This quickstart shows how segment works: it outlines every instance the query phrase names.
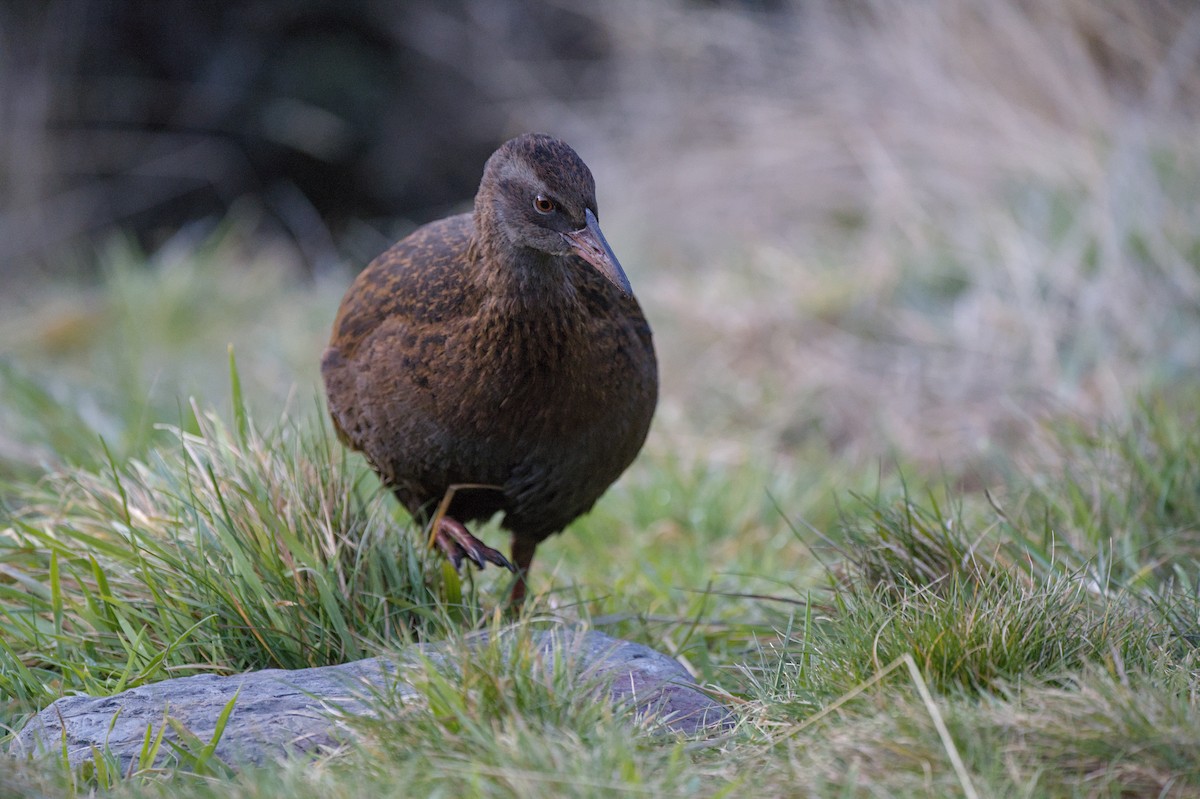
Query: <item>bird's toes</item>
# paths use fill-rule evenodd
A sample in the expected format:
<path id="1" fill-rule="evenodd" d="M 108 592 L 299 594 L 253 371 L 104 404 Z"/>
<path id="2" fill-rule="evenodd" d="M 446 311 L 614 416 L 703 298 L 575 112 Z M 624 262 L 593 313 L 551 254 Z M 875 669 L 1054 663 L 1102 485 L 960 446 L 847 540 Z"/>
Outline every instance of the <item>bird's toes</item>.
<path id="1" fill-rule="evenodd" d="M 485 560 L 514 573 L 517 571 L 515 567 L 503 554 L 496 550 L 489 547 L 483 547 L 481 552 L 479 553 Z M 483 563 L 476 561 L 482 569 Z"/>
<path id="2" fill-rule="evenodd" d="M 476 539 L 469 541 L 460 541 L 466 557 L 480 569 L 485 568 L 487 563 L 491 563 L 515 573 L 516 569 L 502 553 L 484 544 Z"/>
<path id="3" fill-rule="evenodd" d="M 456 571 L 460 570 L 462 562 L 468 553 L 457 539 L 449 535 L 445 534 L 443 530 L 439 530 L 434 540 L 435 546 L 450 560 Z"/>
<path id="4" fill-rule="evenodd" d="M 456 570 L 459 569 L 464 558 L 471 561 L 479 569 L 485 568 L 487 563 L 491 563 L 515 573 L 516 569 L 508 559 L 500 552 L 487 546 L 472 535 L 458 522 L 447 517 L 443 517 L 439 524 L 435 542 L 439 549 L 450 559 Z"/>

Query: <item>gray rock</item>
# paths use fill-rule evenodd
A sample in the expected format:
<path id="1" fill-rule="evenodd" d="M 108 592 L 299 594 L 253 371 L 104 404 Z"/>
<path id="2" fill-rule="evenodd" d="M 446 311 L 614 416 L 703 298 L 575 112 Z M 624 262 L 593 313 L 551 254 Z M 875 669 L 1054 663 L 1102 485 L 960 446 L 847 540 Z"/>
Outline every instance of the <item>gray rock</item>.
<path id="1" fill-rule="evenodd" d="M 372 715 L 371 696 L 385 690 L 418 701 L 417 691 L 404 681 L 404 671 L 423 658 L 437 666 L 448 664 L 445 647 L 424 643 L 402 651 L 394 658 L 373 658 L 340 665 L 296 670 L 273 669 L 232 676 L 201 675 L 167 680 L 134 688 L 110 697 L 70 696 L 61 698 L 37 714 L 15 738 L 9 752 L 18 756 L 60 755 L 64 746 L 73 765 L 92 758 L 93 747 L 111 752 L 124 772 L 140 756 L 148 726 L 156 734 L 169 716 L 205 743 L 213 738 L 220 713 L 236 695 L 235 705 L 214 754 L 228 764 L 256 764 L 281 756 L 331 749 L 353 737 L 347 717 Z M 689 734 L 728 728 L 734 722 L 727 709 L 702 692 L 680 663 L 648 647 L 613 638 L 597 632 L 562 629 L 537 633 L 534 640 L 544 665 L 557 660 L 567 665 L 578 690 L 604 693 L 616 705 L 667 730 Z M 163 739 L 179 741 L 170 726 Z M 164 744 L 160 754 L 171 750 Z"/>

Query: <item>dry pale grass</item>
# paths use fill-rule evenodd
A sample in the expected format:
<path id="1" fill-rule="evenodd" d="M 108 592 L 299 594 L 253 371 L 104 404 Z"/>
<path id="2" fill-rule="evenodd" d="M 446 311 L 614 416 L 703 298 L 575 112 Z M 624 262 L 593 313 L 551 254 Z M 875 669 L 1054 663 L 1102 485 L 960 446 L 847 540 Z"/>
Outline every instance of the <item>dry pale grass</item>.
<path id="1" fill-rule="evenodd" d="M 1200 94 L 1200 9 L 1183 2 L 992 2 L 985 0 L 814 2 L 771 12 L 631 0 L 587 9 L 612 35 L 615 89 L 607 100 L 577 105 L 531 101 L 516 114 L 515 126 L 551 128 L 575 142 L 598 174 L 606 229 L 624 258 L 659 334 L 666 390 L 658 422 L 676 448 L 688 441 L 734 458 L 793 455 L 808 443 L 869 464 L 895 450 L 958 476 L 986 476 L 996 457 L 1023 448 L 1041 419 L 1055 414 L 1122 415 L 1131 397 L 1162 379 L 1195 373 L 1200 357 L 1200 238 L 1200 139 L 1195 134 Z M 539 70 L 525 69 L 519 93 L 536 98 Z"/>

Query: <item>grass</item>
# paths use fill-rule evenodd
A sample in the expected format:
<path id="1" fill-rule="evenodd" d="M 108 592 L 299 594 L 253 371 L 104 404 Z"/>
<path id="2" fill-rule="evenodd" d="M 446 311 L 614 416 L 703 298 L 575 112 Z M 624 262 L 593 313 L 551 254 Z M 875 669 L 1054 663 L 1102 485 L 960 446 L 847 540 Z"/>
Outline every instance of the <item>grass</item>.
<path id="1" fill-rule="evenodd" d="M 1037 456 L 1045 460 L 984 493 L 929 475 L 920 484 L 892 469 L 857 474 L 832 460 L 770 467 L 715 452 L 689 457 L 657 441 L 594 513 L 545 547 L 535 600 L 517 629 L 553 620 L 589 623 L 669 652 L 725 696 L 742 720 L 731 734 L 706 743 L 630 733 L 627 718 L 574 692 L 564 672 L 531 670 L 529 658 L 466 648 L 418 673 L 419 708 L 381 691 L 375 718 L 356 723 L 358 742 L 337 756 L 239 773 L 205 755 L 212 742 L 186 742 L 169 768 L 121 768 L 103 755 L 90 767 L 24 762 L 3 777 L 6 793 L 26 797 L 63 794 L 360 796 L 378 793 L 519 796 L 808 794 L 813 795 L 1186 795 L 1200 789 L 1195 761 L 1197 637 L 1196 476 L 1200 471 L 1194 419 L 1198 388 L 1181 382 L 1170 391 L 1147 395 L 1124 425 L 1061 421 Z M 76 409 L 74 393 L 61 400 L 17 360 L 8 366 L 9 413 L 42 407 L 51 419 L 75 419 L 77 439 L 39 474 L 28 462 L 8 466 L 0 550 L 0 690 L 7 729 L 67 691 L 107 694 L 179 674 L 326 664 L 381 653 L 406 640 L 450 639 L 486 623 L 508 589 L 505 575 L 487 571 L 461 582 L 419 546 L 415 530 L 360 460 L 337 446 L 317 402 L 302 400 L 265 423 L 249 408 L 244 370 L 224 353 L 224 411 L 197 398 L 116 452 Z M 37 451 L 53 452 L 57 427 L 32 420 L 18 428 Z M 128 406 L 130 425 L 144 410 Z"/>
<path id="2" fill-rule="evenodd" d="M 3 563 L 21 577 L 13 596 L 8 642 L 37 663 L 35 675 L 62 675 L 44 683 L 51 691 L 113 691 L 186 670 L 233 670 L 320 665 L 360 657 L 370 648 L 365 642 L 410 637 L 424 631 L 423 610 L 434 604 L 411 536 L 389 534 L 396 525 L 381 502 L 359 503 L 354 490 L 359 478 L 327 437 L 305 441 L 297 430 L 284 428 L 261 439 L 248 419 L 242 432 L 227 430 L 215 417 L 196 412 L 197 435 L 174 430 L 175 444 L 155 451 L 153 459 L 46 477 L 25 497 L 3 544 Z M 21 695 L 34 687 L 22 684 L 7 692 Z"/>
<path id="3" fill-rule="evenodd" d="M 564 672 L 530 669 L 528 651 L 464 650 L 417 673 L 418 706 L 381 691 L 355 742 L 339 754 L 234 773 L 205 755 L 210 741 L 191 741 L 167 768 L 15 762 L 0 771 L 0 795 L 259 796 L 1176 796 L 1199 796 L 1200 491 L 1197 186 L 1193 74 L 1173 66 L 1188 50 L 1189 17 L 1143 17 L 1142 4 L 1115 4 L 1103 25 L 1090 4 L 1058 5 L 862 3 L 880 26 L 813 3 L 803 26 L 775 26 L 721 5 L 685 12 L 667 3 L 618 19 L 593 11 L 623 51 L 615 81 L 631 89 L 612 102 L 629 130 L 577 125 L 559 102 L 553 127 L 580 144 L 603 189 L 633 201 L 606 204 L 605 226 L 651 315 L 663 369 L 662 401 L 646 451 L 593 512 L 539 550 L 530 608 L 512 623 L 520 634 L 552 622 L 582 623 L 665 650 L 725 698 L 741 720 L 729 734 L 695 741 L 658 738 L 603 705 L 582 700 Z M 297 280 L 291 255 L 238 219 L 146 255 L 119 238 L 95 256 L 101 279 L 5 296 L 0 331 L 0 729 L 11 729 L 65 692 L 108 693 L 175 675 L 338 662 L 493 625 L 509 579 L 495 570 L 456 576 L 417 544 L 418 533 L 360 459 L 338 446 L 320 405 L 315 364 L 347 275 Z M 682 58 L 738 67 L 703 85 L 649 79 Z M 1155 90 L 1131 111 L 1120 82 Z"/>

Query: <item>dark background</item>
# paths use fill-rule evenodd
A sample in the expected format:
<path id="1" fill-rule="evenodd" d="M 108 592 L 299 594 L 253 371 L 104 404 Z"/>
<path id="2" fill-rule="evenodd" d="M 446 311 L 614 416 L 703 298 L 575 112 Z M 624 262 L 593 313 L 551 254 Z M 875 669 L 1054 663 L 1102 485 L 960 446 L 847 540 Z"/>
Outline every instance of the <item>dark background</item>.
<path id="1" fill-rule="evenodd" d="M 516 59 L 534 69 L 545 66 L 536 89 L 565 101 L 587 101 L 606 91 L 603 64 L 610 52 L 605 29 L 569 8 L 521 0 L 406 3 L 330 0 L 228 2 L 75 0 L 70 2 L 15 2 L 0 6 L 5 144 L 0 174 L 0 270 L 31 259 L 49 267 L 57 250 L 116 225 L 135 232 L 148 247 L 188 220 L 216 218 L 242 200 L 261 204 L 267 224 L 293 237 L 313 263 L 333 256 L 334 242 L 352 219 L 405 216 L 419 221 L 438 216 L 472 195 L 484 158 L 515 129 L 509 108 L 522 101 L 522 86 L 503 80 L 504 65 Z"/>

